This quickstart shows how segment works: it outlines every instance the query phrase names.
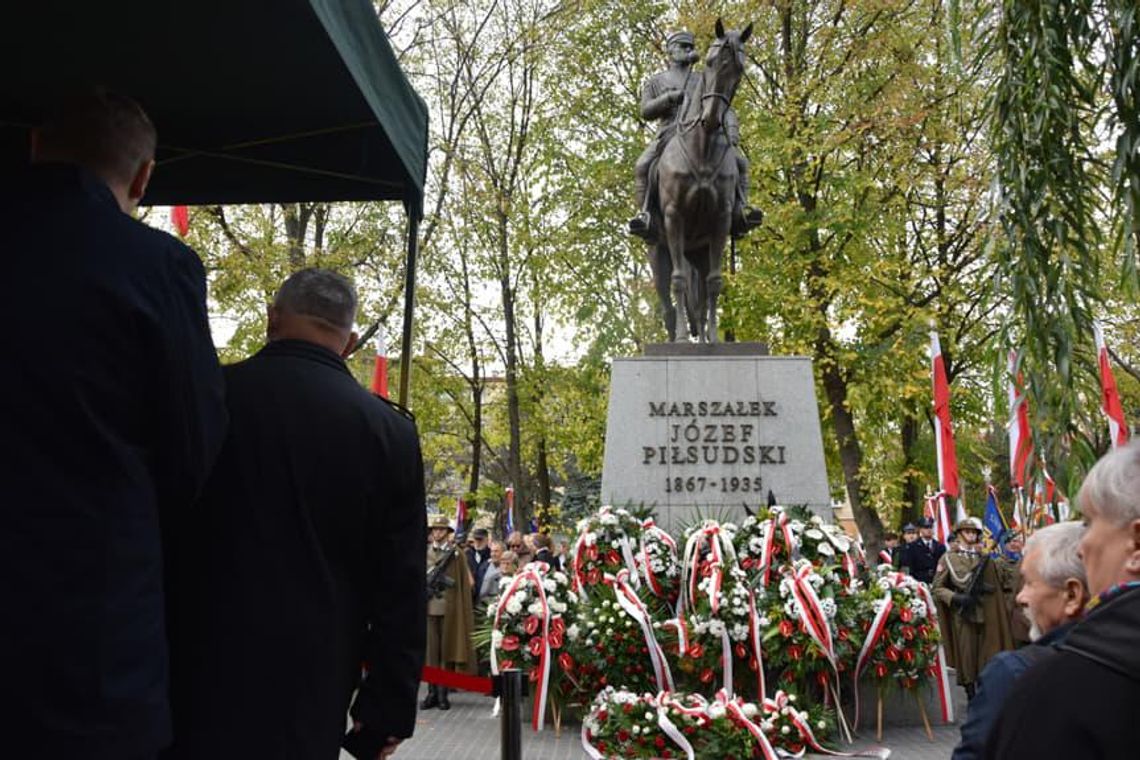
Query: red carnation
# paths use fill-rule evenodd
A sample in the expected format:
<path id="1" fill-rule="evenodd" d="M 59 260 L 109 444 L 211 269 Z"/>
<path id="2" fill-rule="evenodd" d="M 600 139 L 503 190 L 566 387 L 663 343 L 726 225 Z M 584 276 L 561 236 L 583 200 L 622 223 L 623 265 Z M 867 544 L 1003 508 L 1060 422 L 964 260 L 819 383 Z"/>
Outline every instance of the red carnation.
<path id="1" fill-rule="evenodd" d="M 802 648 L 797 645 L 793 645 L 788 647 L 788 656 L 794 661 L 798 661 L 802 656 Z"/>
<path id="2" fill-rule="evenodd" d="M 795 629 L 794 625 L 791 621 L 784 619 L 779 624 L 779 631 L 782 636 L 789 637 L 793 634 Z"/>
<path id="3" fill-rule="evenodd" d="M 903 638 L 909 641 L 914 639 L 915 633 L 914 628 L 908 625 L 904 625 L 900 627 L 900 632 Z"/>
<path id="4" fill-rule="evenodd" d="M 657 736 L 654 741 L 655 746 L 660 749 L 665 747 L 665 741 L 663 737 Z"/>
<path id="5" fill-rule="evenodd" d="M 530 683 L 536 683 L 539 678 L 538 668 L 531 668 L 528 672 L 528 676 Z"/>
<path id="6" fill-rule="evenodd" d="M 524 630 L 529 635 L 534 635 L 542 623 L 537 616 L 531 615 L 524 621 Z"/>
<path id="7" fill-rule="evenodd" d="M 623 743 L 628 741 L 630 737 L 629 733 L 626 729 L 622 728 L 617 733 L 617 739 Z"/>
<path id="8" fill-rule="evenodd" d="M 904 623 L 908 623 L 912 621 L 913 617 L 913 613 L 909 607 L 903 606 L 900 611 L 900 618 Z"/>
<path id="9" fill-rule="evenodd" d="M 915 657 L 914 653 L 911 649 L 907 649 L 902 652 L 903 659 L 907 664 L 912 663 Z"/>
<path id="10" fill-rule="evenodd" d="M 710 668 L 706 668 L 700 673 L 700 678 L 701 682 L 706 684 L 710 683 L 714 680 L 715 676 L 714 671 Z"/>
<path id="11" fill-rule="evenodd" d="M 613 565 L 621 565 L 621 558 L 616 550 L 611 549 L 607 552 L 606 557 L 606 563 Z"/>
<path id="12" fill-rule="evenodd" d="M 551 648 L 558 649 L 562 647 L 564 642 L 562 632 L 551 632 L 548 638 Z"/>
<path id="13" fill-rule="evenodd" d="M 530 654 L 537 657 L 543 652 L 543 642 L 541 637 L 535 636 L 528 641 L 528 649 Z"/>
<path id="14" fill-rule="evenodd" d="M 503 659 L 499 664 L 500 670 L 505 670 L 513 668 L 514 664 L 513 660 L 509 659 Z"/>
<path id="15" fill-rule="evenodd" d="M 561 617 L 554 617 L 550 623 L 550 630 L 553 634 L 556 632 L 560 634 L 565 632 L 565 625 Z"/>
<path id="16" fill-rule="evenodd" d="M 849 633 L 847 629 L 843 628 L 838 628 L 838 639 L 841 641 L 847 641 L 849 638 Z"/>
<path id="17" fill-rule="evenodd" d="M 575 664 L 573 659 L 569 653 L 564 652 L 559 655 L 558 661 L 561 668 L 567 672 L 573 672 Z"/>
<path id="18" fill-rule="evenodd" d="M 897 662 L 899 658 L 899 650 L 893 645 L 889 645 L 886 649 L 885 656 L 892 662 Z"/>
<path id="19" fill-rule="evenodd" d="M 688 650 L 689 657 L 696 659 L 700 659 L 704 653 L 703 646 L 699 643 L 693 643 Z"/>
<path id="20" fill-rule="evenodd" d="M 602 579 L 602 573 L 600 569 L 596 567 L 589 569 L 586 575 L 586 580 L 588 584 L 595 585 L 599 583 Z"/>
<path id="21" fill-rule="evenodd" d="M 515 635 L 508 635 L 503 637 L 500 648 L 505 651 L 516 651 L 519 647 L 519 638 Z"/>
<path id="22" fill-rule="evenodd" d="M 590 561 L 596 561 L 598 556 L 598 549 L 596 544 L 591 544 L 586 551 L 587 556 Z"/>
<path id="23" fill-rule="evenodd" d="M 735 646 L 735 653 L 738 658 L 742 659 L 747 656 L 747 651 L 744 645 L 738 642 Z"/>
<path id="24" fill-rule="evenodd" d="M 597 715 L 599 723 L 604 723 L 608 717 L 608 712 L 603 709 Z"/>
<path id="25" fill-rule="evenodd" d="M 887 674 L 887 666 L 883 663 L 876 663 L 875 668 L 875 673 L 878 678 L 884 678 Z"/>

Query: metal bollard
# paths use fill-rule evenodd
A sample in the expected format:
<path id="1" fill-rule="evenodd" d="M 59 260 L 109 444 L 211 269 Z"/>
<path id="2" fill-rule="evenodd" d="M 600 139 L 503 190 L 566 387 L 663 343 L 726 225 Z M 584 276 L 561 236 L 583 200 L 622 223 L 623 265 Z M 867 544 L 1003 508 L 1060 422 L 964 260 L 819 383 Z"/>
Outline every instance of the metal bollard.
<path id="1" fill-rule="evenodd" d="M 501 702 L 501 710 L 500 714 L 501 724 L 500 732 L 502 760 L 522 760 L 521 748 L 523 683 L 521 671 L 517 669 L 509 669 L 501 672 L 501 684 L 500 688 Z"/>

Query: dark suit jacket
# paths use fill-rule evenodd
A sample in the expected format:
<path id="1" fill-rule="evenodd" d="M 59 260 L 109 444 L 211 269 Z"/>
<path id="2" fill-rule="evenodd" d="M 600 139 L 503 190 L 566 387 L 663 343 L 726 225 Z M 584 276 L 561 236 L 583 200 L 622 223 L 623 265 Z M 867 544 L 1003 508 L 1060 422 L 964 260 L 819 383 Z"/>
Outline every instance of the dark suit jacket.
<path id="1" fill-rule="evenodd" d="M 172 593 L 177 624 L 173 641 L 175 741 L 170 757 L 207 759 L 336 760 L 344 732 L 346 712 L 364 660 L 370 665 L 351 714 L 380 735 L 411 736 L 426 638 L 424 477 L 418 436 L 412 420 L 359 385 L 336 354 L 314 344 L 284 339 L 269 344 L 252 358 L 224 369 L 231 423 L 224 447 L 204 493 L 201 521 L 183 535 L 180 569 Z"/>
<path id="2" fill-rule="evenodd" d="M 184 513 L 198 492 L 221 443 L 225 422 L 220 371 L 207 324 L 204 269 L 194 252 L 170 236 L 124 215 L 103 182 L 76 167 L 37 166 L 0 186 L 0 247 L 4 267 L 0 322 L 6 327 L 0 361 L 0 684 L 0 754 L 13 757 L 123 758 L 155 753 L 170 738 L 160 519 L 167 525 Z"/>
<path id="3" fill-rule="evenodd" d="M 923 539 L 919 538 L 911 544 L 905 545 L 899 556 L 899 567 L 908 568 L 911 575 L 916 579 L 928 584 L 932 583 L 938 561 L 946 551 L 946 546 L 936 540 L 931 539 L 931 548 L 927 548 L 923 542 Z"/>

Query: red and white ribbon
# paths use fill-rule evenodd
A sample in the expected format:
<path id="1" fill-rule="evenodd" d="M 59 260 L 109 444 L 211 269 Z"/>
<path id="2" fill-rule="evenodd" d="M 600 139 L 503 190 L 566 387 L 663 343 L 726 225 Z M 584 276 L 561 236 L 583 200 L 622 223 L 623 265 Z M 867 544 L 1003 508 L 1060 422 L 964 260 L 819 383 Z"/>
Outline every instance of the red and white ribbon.
<path id="1" fill-rule="evenodd" d="M 944 723 L 950 723 L 954 722 L 954 712 L 943 644 L 940 639 L 936 650 L 935 677 L 935 683 L 940 703 L 940 710 Z M 928 619 L 935 628 L 939 627 L 938 613 L 931 593 L 927 585 L 920 582 L 917 586 L 926 606 Z"/>
<path id="2" fill-rule="evenodd" d="M 616 577 L 609 574 L 605 577 L 606 582 L 613 586 L 618 603 L 628 615 L 636 621 L 642 629 L 648 651 L 653 667 L 658 689 L 672 691 L 675 687 L 669 666 L 664 652 L 657 640 L 652 627 L 652 617 L 636 593 L 629 585 L 630 572 L 623 568 Z"/>
<path id="3" fill-rule="evenodd" d="M 757 612 L 754 592 L 749 588 L 749 631 L 756 668 L 758 693 L 758 699 L 762 700 L 766 694 L 766 688 L 761 643 L 759 616 Z"/>
<path id="4" fill-rule="evenodd" d="M 657 540 L 666 545 L 676 561 L 676 542 L 669 534 L 657 526 L 651 517 L 642 522 L 642 533 L 640 541 L 640 551 L 642 562 L 642 572 L 646 583 L 655 595 L 662 599 L 666 599 L 666 593 L 653 570 L 647 544 L 648 540 Z"/>
<path id="5" fill-rule="evenodd" d="M 894 604 L 892 589 L 887 589 L 880 601 L 881 607 L 874 617 L 862 647 L 857 657 L 853 673 L 853 683 L 855 698 L 854 728 L 857 730 L 859 724 L 860 708 L 858 682 L 871 654 L 877 645 L 887 625 L 889 616 Z M 886 576 L 892 583 L 892 588 L 898 585 L 897 579 L 898 573 L 891 573 Z"/>
<path id="6" fill-rule="evenodd" d="M 679 709 L 686 714 L 694 714 L 683 706 L 671 699 L 669 693 L 663 691 L 658 694 L 655 700 L 657 711 L 657 721 L 660 728 L 685 754 L 687 760 L 695 760 L 695 752 L 692 746 L 685 736 L 668 717 L 669 708 Z"/>
<path id="7" fill-rule="evenodd" d="M 737 723 L 744 726 L 754 738 L 764 760 L 778 760 L 779 756 L 762 729 L 745 714 L 742 701 L 731 697 L 731 695 L 722 690 L 715 695 L 715 700 L 713 704 L 717 704 L 724 708 L 726 712 L 733 716 Z"/>
<path id="8" fill-rule="evenodd" d="M 587 549 L 586 538 L 588 531 L 585 531 L 578 536 L 572 555 L 571 564 L 571 571 L 572 589 L 577 592 L 585 587 L 585 581 L 581 570 L 582 562 L 582 555 Z"/>
<path id="9" fill-rule="evenodd" d="M 849 753 L 832 750 L 823 746 L 814 735 L 809 723 L 801 718 L 798 711 L 794 707 L 790 707 L 790 702 L 785 692 L 777 691 L 773 698 L 764 700 L 763 709 L 765 713 L 774 714 L 782 714 L 785 708 L 790 708 L 786 715 L 796 728 L 805 746 L 811 749 L 816 753 L 840 757 L 867 757 L 888 758 L 891 750 L 884 748 L 878 748 L 861 752 Z M 799 757 L 803 755 L 802 751 L 793 757 Z"/>
<path id="10" fill-rule="evenodd" d="M 541 637 L 542 647 L 537 667 L 539 672 L 538 689 L 534 702 L 532 716 L 532 729 L 537 732 L 543 729 L 546 705 L 549 689 L 551 662 L 549 631 L 551 614 L 543 585 L 543 576 L 549 567 L 544 563 L 537 562 L 526 565 L 519 574 L 515 576 L 505 593 L 501 596 L 495 612 L 492 631 L 498 632 L 502 614 L 513 595 L 525 584 L 529 582 L 534 584 L 542 613 L 541 621 L 542 627 Z M 493 675 L 499 675 L 497 648 L 493 643 L 491 650 L 491 671 Z"/>
<path id="11" fill-rule="evenodd" d="M 777 529 L 783 534 L 787 557 L 789 562 L 796 549 L 796 542 L 786 513 L 778 509 L 769 520 L 763 543 L 761 561 L 761 584 L 766 587 L 769 583 L 773 563 L 774 545 Z"/>
<path id="12" fill-rule="evenodd" d="M 806 631 L 825 656 L 835 671 L 838 666 L 829 622 L 814 588 L 808 579 L 814 573 L 814 568 L 809 564 L 805 564 L 799 570 L 790 572 L 788 576 L 792 583 L 792 596 Z"/>

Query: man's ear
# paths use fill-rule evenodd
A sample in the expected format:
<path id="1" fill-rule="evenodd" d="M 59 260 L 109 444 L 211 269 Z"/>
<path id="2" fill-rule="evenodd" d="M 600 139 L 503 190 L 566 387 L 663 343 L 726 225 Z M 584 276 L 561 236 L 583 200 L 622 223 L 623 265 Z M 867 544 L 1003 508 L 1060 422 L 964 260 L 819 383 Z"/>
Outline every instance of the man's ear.
<path id="1" fill-rule="evenodd" d="M 128 198 L 137 205 L 145 193 L 155 166 L 154 160 L 150 160 L 140 165 L 128 187 Z"/>
<path id="2" fill-rule="evenodd" d="M 356 348 L 359 342 L 359 336 L 354 330 L 349 334 L 347 342 L 344 348 L 341 352 L 341 357 L 347 359 Z"/>
<path id="3" fill-rule="evenodd" d="M 1130 532 L 1129 541 L 1130 541 L 1129 554 L 1125 562 L 1125 568 L 1130 575 L 1135 576 L 1140 576 L 1140 520 L 1133 520 L 1127 528 Z"/>
<path id="4" fill-rule="evenodd" d="M 1069 578 L 1065 581 L 1064 590 L 1065 600 L 1064 598 L 1063 612 L 1067 618 L 1077 618 L 1086 605 L 1088 595 L 1084 584 L 1076 578 Z"/>

